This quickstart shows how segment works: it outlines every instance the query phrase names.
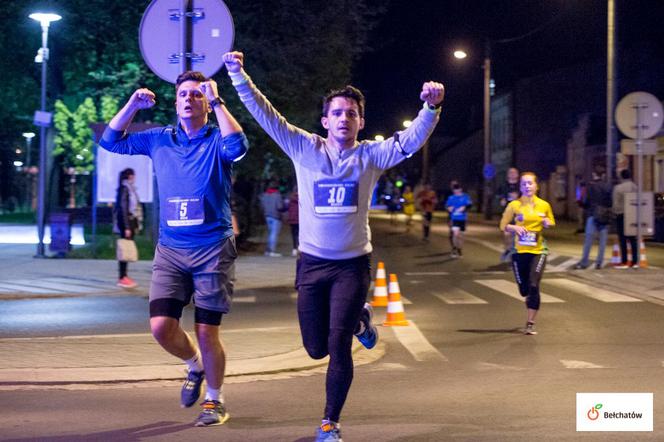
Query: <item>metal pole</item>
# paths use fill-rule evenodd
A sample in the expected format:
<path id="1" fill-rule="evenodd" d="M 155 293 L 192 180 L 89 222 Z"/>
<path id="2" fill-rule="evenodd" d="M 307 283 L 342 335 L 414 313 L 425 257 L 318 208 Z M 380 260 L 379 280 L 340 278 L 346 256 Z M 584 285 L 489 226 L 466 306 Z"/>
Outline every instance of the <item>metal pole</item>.
<path id="1" fill-rule="evenodd" d="M 607 183 L 611 184 L 614 174 L 613 162 L 614 152 L 614 123 L 615 91 L 616 90 L 615 83 L 615 5 L 614 0 L 608 0 L 607 43 L 607 95 L 606 110 L 607 114 L 606 129 L 606 166 L 607 172 L 606 177 Z"/>
<path id="2" fill-rule="evenodd" d="M 26 162 L 25 166 L 29 169 L 31 162 L 31 141 L 32 137 L 26 137 Z"/>
<path id="3" fill-rule="evenodd" d="M 636 213 L 637 233 L 637 243 L 636 247 L 637 251 L 637 263 L 640 263 L 641 258 L 640 249 L 642 240 L 641 219 L 641 211 L 642 203 L 641 199 L 643 183 L 643 144 L 642 121 L 641 114 L 642 116 L 642 110 L 645 106 L 637 102 L 635 105 L 636 114 L 637 138 L 635 143 L 637 156 L 637 195 Z"/>
<path id="4" fill-rule="evenodd" d="M 490 119 L 491 115 L 490 102 L 491 57 L 491 52 L 490 44 L 487 40 L 485 47 L 484 72 L 483 104 L 484 108 L 483 117 L 483 129 L 484 141 L 483 145 L 484 151 L 484 166 L 490 164 L 491 160 L 491 136 Z M 490 205 L 491 197 L 490 180 L 484 173 L 483 211 L 484 209 L 485 219 L 491 219 L 491 210 Z"/>
<path id="5" fill-rule="evenodd" d="M 429 182 L 429 151 L 428 147 L 430 142 L 427 140 L 423 146 L 422 151 L 423 155 L 422 156 L 422 182 L 425 184 Z"/>
<path id="6" fill-rule="evenodd" d="M 47 127 L 41 122 L 40 131 L 40 149 L 39 166 L 38 189 L 37 219 L 38 241 L 36 257 L 41 258 L 45 257 L 44 238 L 45 212 L 46 186 L 47 162 Z M 46 113 L 46 83 L 47 73 L 48 49 L 47 45 L 48 31 L 49 26 L 48 22 L 42 22 L 42 49 L 41 92 L 41 111 Z"/>

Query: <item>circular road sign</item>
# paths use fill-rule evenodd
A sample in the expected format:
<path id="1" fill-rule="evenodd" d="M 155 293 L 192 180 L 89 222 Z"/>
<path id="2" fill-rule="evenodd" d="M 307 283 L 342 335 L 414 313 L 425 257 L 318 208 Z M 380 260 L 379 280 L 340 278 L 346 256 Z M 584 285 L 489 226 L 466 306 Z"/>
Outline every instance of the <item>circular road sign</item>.
<path id="1" fill-rule="evenodd" d="M 615 115 L 616 123 L 621 132 L 626 136 L 633 139 L 638 138 L 637 117 L 637 111 L 639 115 L 639 123 L 641 127 L 641 139 L 652 138 L 660 129 L 664 120 L 664 114 L 661 102 L 654 95 L 644 92 L 634 92 L 627 95 L 621 99 L 616 108 Z"/>
<path id="2" fill-rule="evenodd" d="M 139 29 L 140 50 L 144 60 L 152 72 L 164 80 L 174 83 L 181 72 L 180 61 L 181 55 L 181 21 L 183 17 L 179 17 L 182 0 L 153 0 L 144 13 Z M 191 69 L 202 72 L 206 77 L 212 77 L 223 65 L 223 54 L 232 49 L 234 37 L 234 24 L 229 10 L 222 0 L 194 0 L 189 16 L 183 19 L 191 20 L 191 51 L 188 55 L 191 59 Z"/>

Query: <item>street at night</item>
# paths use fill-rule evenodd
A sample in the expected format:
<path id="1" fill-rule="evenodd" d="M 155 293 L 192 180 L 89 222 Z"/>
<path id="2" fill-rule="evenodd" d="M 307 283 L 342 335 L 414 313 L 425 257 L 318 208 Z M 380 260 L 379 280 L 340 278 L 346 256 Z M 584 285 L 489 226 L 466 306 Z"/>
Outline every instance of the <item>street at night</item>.
<path id="1" fill-rule="evenodd" d="M 662 415 L 654 414 L 654 433 L 639 433 L 637 439 L 618 433 L 584 434 L 575 432 L 575 394 L 585 392 L 654 392 L 656 411 L 660 406 L 664 357 L 660 330 L 664 304 L 661 282 L 645 283 L 659 269 L 620 270 L 612 269 L 573 271 L 564 263 L 578 256 L 579 246 L 575 235 L 565 234 L 551 241 L 552 256 L 542 284 L 543 298 L 536 337 L 522 335 L 525 311 L 508 264 L 499 262 L 499 244 L 496 226 L 478 221 L 470 225 L 462 259 L 450 259 L 446 225 L 437 222 L 430 243 L 421 241 L 418 221 L 408 235 L 402 222 L 393 226 L 384 214 L 373 218 L 375 249 L 373 261 L 383 260 L 388 272 L 397 274 L 406 316 L 411 323 L 406 327 L 379 327 L 380 343 L 374 350 L 355 349 L 356 369 L 354 384 L 344 414 L 344 437 L 350 440 L 420 441 L 457 440 L 657 440 Z M 179 374 L 183 371 L 178 361 L 159 350 L 147 331 L 145 285 L 133 295 L 30 297 L 2 301 L 2 335 L 3 361 L 1 387 L 3 440 L 219 440 L 311 440 L 311 422 L 321 408 L 323 370 L 296 352 L 299 342 L 292 281 L 294 258 L 269 258 L 245 256 L 238 261 L 238 289 L 232 313 L 225 318 L 222 333 L 230 354 L 226 393 L 232 419 L 225 426 L 206 429 L 192 428 L 193 411 L 178 406 Z M 270 353 L 290 354 L 298 368 L 274 372 L 267 366 L 245 375 L 247 360 L 274 357 Z M 663 249 L 648 249 L 652 267 L 662 266 Z M 385 308 L 376 308 L 375 323 L 385 320 Z M 185 324 L 191 330 L 191 311 L 187 311 Z M 48 354 L 58 347 L 65 352 Z M 10 373 L 22 375 L 10 381 Z M 12 280 L 5 276 L 0 286 Z"/>

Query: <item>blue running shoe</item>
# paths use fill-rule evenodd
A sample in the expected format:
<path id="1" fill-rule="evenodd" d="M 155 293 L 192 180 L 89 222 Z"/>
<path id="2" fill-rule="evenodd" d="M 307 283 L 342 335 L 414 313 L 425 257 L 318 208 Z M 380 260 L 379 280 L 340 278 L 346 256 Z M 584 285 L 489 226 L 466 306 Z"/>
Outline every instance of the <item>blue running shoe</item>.
<path id="1" fill-rule="evenodd" d="M 204 377 L 204 372 L 196 372 L 190 370 L 184 383 L 181 390 L 181 405 L 183 408 L 190 407 L 197 402 L 201 392 L 201 388 Z"/>
<path id="2" fill-rule="evenodd" d="M 315 442 L 343 442 L 341 437 L 340 426 L 338 423 L 327 420 L 323 420 L 322 424 L 317 430 Z"/>
<path id="3" fill-rule="evenodd" d="M 221 425 L 225 423 L 230 417 L 223 403 L 215 400 L 207 400 L 202 403 L 203 410 L 198 417 L 195 423 L 195 427 L 201 427 Z"/>
<path id="4" fill-rule="evenodd" d="M 369 303 L 365 303 L 363 310 L 360 317 L 360 321 L 364 326 L 364 330 L 361 332 L 355 335 L 363 346 L 368 349 L 372 349 L 376 345 L 378 338 L 378 333 L 377 328 L 373 325 L 372 321 L 373 315 L 373 308 Z"/>

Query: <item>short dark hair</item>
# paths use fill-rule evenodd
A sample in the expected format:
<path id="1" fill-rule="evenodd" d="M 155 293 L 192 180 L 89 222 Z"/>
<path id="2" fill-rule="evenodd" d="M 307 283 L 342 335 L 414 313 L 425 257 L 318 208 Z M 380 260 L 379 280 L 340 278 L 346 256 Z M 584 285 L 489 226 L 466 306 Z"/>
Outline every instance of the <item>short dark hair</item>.
<path id="1" fill-rule="evenodd" d="M 181 84 L 186 81 L 194 81 L 201 82 L 208 81 L 204 74 L 199 71 L 185 71 L 177 77 L 175 87 L 176 85 L 176 93 Z"/>
<path id="2" fill-rule="evenodd" d="M 629 169 L 622 169 L 620 173 L 621 178 L 626 180 L 631 178 L 631 173 Z"/>
<path id="3" fill-rule="evenodd" d="M 355 100 L 358 106 L 359 112 L 359 116 L 364 119 L 365 98 L 360 90 L 350 85 L 348 85 L 341 89 L 331 90 L 323 99 L 323 109 L 322 116 L 326 117 L 329 110 L 329 106 L 333 98 L 338 97 L 342 97 L 350 99 Z"/>
<path id="4" fill-rule="evenodd" d="M 452 190 L 458 190 L 462 188 L 462 186 L 457 182 L 455 182 L 452 186 Z"/>
<path id="5" fill-rule="evenodd" d="M 135 171 L 131 168 L 127 168 L 123 170 L 122 170 L 119 175 L 119 179 L 118 186 L 122 186 L 124 180 L 127 180 L 130 176 L 134 176 L 135 175 Z"/>

